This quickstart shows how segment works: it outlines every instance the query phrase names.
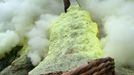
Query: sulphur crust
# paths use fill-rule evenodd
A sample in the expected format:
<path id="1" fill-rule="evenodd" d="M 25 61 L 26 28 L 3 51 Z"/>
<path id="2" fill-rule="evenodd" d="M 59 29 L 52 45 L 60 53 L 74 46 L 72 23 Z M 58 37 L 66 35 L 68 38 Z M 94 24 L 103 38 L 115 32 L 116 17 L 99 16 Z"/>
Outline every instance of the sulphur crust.
<path id="1" fill-rule="evenodd" d="M 38 75 L 50 72 L 61 71 L 66 71 L 78 66 L 85 63 L 91 59 L 99 57 L 102 55 L 102 52 L 100 43 L 97 37 L 96 36 L 98 31 L 97 26 L 97 24 L 91 20 L 91 18 L 89 12 L 86 11 L 81 9 L 80 7 L 76 5 L 77 6 L 71 6 L 68 11 L 67 13 L 62 13 L 55 22 L 52 23 L 49 29 L 49 50 L 47 55 L 45 59 L 34 69 L 30 72 L 29 71 L 29 75 Z"/>

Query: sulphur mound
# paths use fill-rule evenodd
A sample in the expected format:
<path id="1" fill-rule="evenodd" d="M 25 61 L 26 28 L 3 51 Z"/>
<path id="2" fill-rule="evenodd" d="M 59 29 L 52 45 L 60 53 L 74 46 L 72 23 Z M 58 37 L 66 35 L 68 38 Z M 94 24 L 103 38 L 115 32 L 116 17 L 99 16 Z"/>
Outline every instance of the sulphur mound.
<path id="1" fill-rule="evenodd" d="M 50 27 L 49 32 L 49 49 L 48 54 L 40 64 L 34 69 L 30 72 L 29 71 L 29 75 L 38 75 L 54 71 L 64 71 L 69 70 L 80 65 L 85 63 L 91 59 L 96 58 L 100 56 L 101 56 L 102 52 L 99 40 L 98 39 L 96 36 L 98 31 L 96 23 L 94 23 L 91 19 L 89 12 L 85 11 L 78 7 L 80 6 L 71 6 L 68 11 L 67 13 L 62 13 L 55 22 L 54 21 Z"/>

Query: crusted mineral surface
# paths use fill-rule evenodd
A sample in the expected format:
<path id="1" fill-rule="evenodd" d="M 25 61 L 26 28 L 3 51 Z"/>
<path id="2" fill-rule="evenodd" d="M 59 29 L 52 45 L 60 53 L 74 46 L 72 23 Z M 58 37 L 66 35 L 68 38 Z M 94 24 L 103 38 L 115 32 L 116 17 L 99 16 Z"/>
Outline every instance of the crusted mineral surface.
<path id="1" fill-rule="evenodd" d="M 83 10 L 76 5 L 77 6 L 71 6 L 68 11 L 67 13 L 63 13 L 58 17 L 56 21 L 51 24 L 49 31 L 49 50 L 48 54 L 40 64 L 34 69 L 30 72 L 29 71 L 29 75 L 38 75 L 47 73 L 51 72 L 62 71 L 67 71 L 73 68 L 77 67 L 82 64 L 84 64 L 91 59 L 100 57 L 102 54 L 102 52 L 99 40 L 98 39 L 96 36 L 98 31 L 96 23 L 91 20 L 90 13 L 84 10 Z"/>

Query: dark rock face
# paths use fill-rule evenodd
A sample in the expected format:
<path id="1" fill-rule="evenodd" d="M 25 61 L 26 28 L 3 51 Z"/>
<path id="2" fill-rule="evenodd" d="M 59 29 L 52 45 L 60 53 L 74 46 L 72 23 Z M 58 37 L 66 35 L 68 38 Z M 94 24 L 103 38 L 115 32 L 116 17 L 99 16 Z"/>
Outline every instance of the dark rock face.
<path id="1" fill-rule="evenodd" d="M 27 52 L 26 52 L 21 55 L 19 55 L 19 51 L 23 50 L 23 46 L 17 46 L 11 50 L 11 52 L 6 54 L 4 58 L 0 59 L 0 75 L 28 75 L 28 72 L 34 68 L 34 67 L 31 62 L 29 58 L 27 56 Z"/>
<path id="2" fill-rule="evenodd" d="M 8 66 L 11 65 L 12 62 L 18 57 L 20 57 L 16 54 L 19 53 L 17 52 L 21 50 L 23 46 L 17 46 L 13 48 L 10 53 L 7 53 L 4 58 L 0 59 L 0 71 L 1 71 Z"/>
<path id="3" fill-rule="evenodd" d="M 69 9 L 70 4 L 70 0 L 64 0 L 64 11 L 67 12 L 68 7 Z"/>
<path id="4" fill-rule="evenodd" d="M 28 75 L 28 72 L 34 68 L 34 67 L 29 59 L 29 57 L 28 59 L 26 55 L 22 55 L 22 56 L 13 61 L 12 64 L 3 70 L 1 71 L 0 75 Z"/>

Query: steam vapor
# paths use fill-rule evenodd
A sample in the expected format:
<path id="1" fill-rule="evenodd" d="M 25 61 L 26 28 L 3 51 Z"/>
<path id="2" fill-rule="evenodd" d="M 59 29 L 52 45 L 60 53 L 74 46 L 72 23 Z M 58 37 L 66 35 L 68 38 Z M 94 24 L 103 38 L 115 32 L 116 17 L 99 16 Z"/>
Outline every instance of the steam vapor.
<path id="1" fill-rule="evenodd" d="M 5 53 L 7 53 L 11 51 L 12 47 L 14 47 L 22 41 L 22 39 L 26 38 L 28 39 L 28 43 L 29 51 L 28 56 L 31 60 L 33 65 L 37 65 L 42 59 L 45 55 L 47 51 L 48 41 L 47 34 L 47 30 L 49 26 L 48 26 L 60 13 L 64 11 L 63 2 L 62 0 L 0 0 L 0 57 L 3 57 Z"/>

